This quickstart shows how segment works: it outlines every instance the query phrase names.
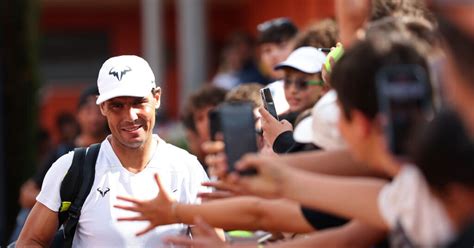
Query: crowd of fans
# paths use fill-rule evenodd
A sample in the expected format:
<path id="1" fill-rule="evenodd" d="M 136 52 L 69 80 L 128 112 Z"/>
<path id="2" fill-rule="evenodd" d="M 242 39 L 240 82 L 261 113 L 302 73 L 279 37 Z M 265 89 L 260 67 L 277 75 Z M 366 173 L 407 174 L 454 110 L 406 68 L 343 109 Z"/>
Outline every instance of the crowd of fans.
<path id="1" fill-rule="evenodd" d="M 249 55 L 251 41 L 245 36 L 237 34 L 225 48 L 220 69 L 212 82 L 190 96 L 181 115 L 190 152 L 198 158 L 212 180 L 203 184 L 215 190 L 201 193 L 202 204 L 180 203 L 158 181 L 159 193 L 155 199 L 123 199 L 116 207 L 137 213 L 131 217 L 125 216 L 118 221 L 150 221 L 150 228 L 135 231 L 141 235 L 155 227 L 176 223 L 195 224 L 201 235 L 193 237 L 183 236 L 167 237 L 167 243 L 197 247 L 472 247 L 474 243 L 474 144 L 471 137 L 474 132 L 474 74 L 472 68 L 474 57 L 474 4 L 470 1 L 374 0 L 356 1 L 336 0 L 336 20 L 326 19 L 312 24 L 300 31 L 289 18 L 278 18 L 259 24 L 257 42 L 259 57 Z M 379 74 L 384 70 L 402 67 L 418 70 L 427 77 L 419 82 L 426 91 L 429 114 L 417 113 L 422 120 L 409 135 L 406 154 L 400 155 L 390 144 L 402 134 L 387 131 L 397 120 L 388 118 L 381 99 Z M 250 102 L 254 109 L 259 153 L 245 155 L 236 165 L 237 171 L 230 171 L 225 157 L 225 143 L 219 138 L 213 139 L 209 129 L 209 112 L 226 102 Z M 267 86 L 272 93 L 279 119 L 274 118 L 263 106 L 259 91 Z M 335 47 L 343 48 L 344 53 L 340 59 L 330 56 Z M 255 168 L 258 174 L 244 176 L 237 172 Z M 218 235 L 213 228 L 226 229 L 225 239 Z M 73 146 L 92 143 L 78 138 Z M 35 180 L 28 182 L 38 189 L 42 181 Z"/>

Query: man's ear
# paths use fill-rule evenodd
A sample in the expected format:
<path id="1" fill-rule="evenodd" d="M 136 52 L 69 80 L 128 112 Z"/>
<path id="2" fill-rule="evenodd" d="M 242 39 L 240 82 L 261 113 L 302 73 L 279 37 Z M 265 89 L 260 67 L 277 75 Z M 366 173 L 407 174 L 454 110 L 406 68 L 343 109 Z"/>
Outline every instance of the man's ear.
<path id="1" fill-rule="evenodd" d="M 106 116 L 105 113 L 105 102 L 104 102 L 100 104 L 99 107 L 102 115 L 105 116 Z"/>
<path id="2" fill-rule="evenodd" d="M 351 117 L 352 115 L 352 121 L 355 126 L 355 132 L 357 132 L 357 136 L 362 139 L 366 139 L 370 134 L 373 128 L 373 124 L 361 111 L 357 110 L 352 110 Z"/>
<path id="3" fill-rule="evenodd" d="M 161 89 L 162 88 L 158 87 L 154 90 L 153 95 L 154 99 L 155 97 L 156 102 L 155 109 L 158 109 L 160 107 L 161 101 Z"/>

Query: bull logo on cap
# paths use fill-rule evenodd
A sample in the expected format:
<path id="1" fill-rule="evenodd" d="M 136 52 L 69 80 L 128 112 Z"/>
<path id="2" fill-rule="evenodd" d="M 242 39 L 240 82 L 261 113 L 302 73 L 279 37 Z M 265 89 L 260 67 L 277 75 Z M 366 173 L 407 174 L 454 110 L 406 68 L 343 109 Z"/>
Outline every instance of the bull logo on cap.
<path id="1" fill-rule="evenodd" d="M 112 67 L 109 72 L 109 75 L 112 75 L 117 78 L 118 81 L 122 81 L 121 80 L 126 73 L 131 71 L 131 68 L 128 66 L 124 66 L 126 67 L 120 67 L 118 68 Z"/>

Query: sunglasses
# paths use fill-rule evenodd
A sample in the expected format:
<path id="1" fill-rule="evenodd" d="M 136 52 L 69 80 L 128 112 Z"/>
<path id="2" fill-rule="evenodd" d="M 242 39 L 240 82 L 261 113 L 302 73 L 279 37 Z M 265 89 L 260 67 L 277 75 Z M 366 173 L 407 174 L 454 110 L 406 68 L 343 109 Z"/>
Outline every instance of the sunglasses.
<path id="1" fill-rule="evenodd" d="M 324 85 L 324 81 L 322 80 L 307 80 L 300 78 L 295 80 L 291 80 L 286 78 L 284 79 L 283 80 L 285 89 L 286 88 L 290 87 L 291 84 L 295 84 L 296 89 L 301 91 L 305 90 L 311 85 L 319 86 L 323 86 Z"/>

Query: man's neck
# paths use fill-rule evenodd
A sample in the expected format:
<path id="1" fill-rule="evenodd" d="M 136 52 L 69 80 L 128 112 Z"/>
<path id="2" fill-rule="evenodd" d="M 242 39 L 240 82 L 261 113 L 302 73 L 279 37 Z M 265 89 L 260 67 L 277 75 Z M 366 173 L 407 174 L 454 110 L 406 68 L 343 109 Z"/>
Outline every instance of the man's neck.
<path id="1" fill-rule="evenodd" d="M 114 151 L 121 163 L 124 168 L 133 173 L 138 173 L 144 169 L 148 164 L 158 143 L 151 137 L 147 140 L 141 146 L 136 148 L 132 148 L 126 147 L 116 140 L 111 136 L 110 142 Z"/>
<path id="2" fill-rule="evenodd" d="M 378 151 L 373 153 L 374 155 L 373 161 L 372 163 L 374 164 L 390 177 L 394 177 L 398 174 L 401 169 L 403 165 L 400 161 L 399 161 L 391 154 L 385 151 Z"/>

